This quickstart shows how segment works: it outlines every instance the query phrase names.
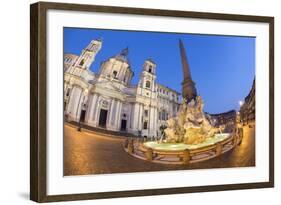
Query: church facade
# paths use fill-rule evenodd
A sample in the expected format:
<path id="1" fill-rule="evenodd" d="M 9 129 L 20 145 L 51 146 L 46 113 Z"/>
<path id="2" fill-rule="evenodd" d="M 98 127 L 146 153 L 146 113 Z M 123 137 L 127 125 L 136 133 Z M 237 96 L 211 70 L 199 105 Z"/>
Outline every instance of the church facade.
<path id="1" fill-rule="evenodd" d="M 64 54 L 64 111 L 67 121 L 73 121 L 80 122 L 89 126 L 96 127 L 118 132 L 122 131 L 141 136 L 154 137 L 159 136 L 161 132 L 161 127 L 165 126 L 166 120 L 171 117 L 175 117 L 180 105 L 180 93 L 156 82 L 156 64 L 151 58 L 144 61 L 141 73 L 137 85 L 131 83 L 134 73 L 128 59 L 128 48 L 102 62 L 97 73 L 92 72 L 89 68 L 94 61 L 96 56 L 102 47 L 102 42 L 99 38 L 91 41 L 87 47 L 83 49 L 80 56 L 72 54 Z"/>

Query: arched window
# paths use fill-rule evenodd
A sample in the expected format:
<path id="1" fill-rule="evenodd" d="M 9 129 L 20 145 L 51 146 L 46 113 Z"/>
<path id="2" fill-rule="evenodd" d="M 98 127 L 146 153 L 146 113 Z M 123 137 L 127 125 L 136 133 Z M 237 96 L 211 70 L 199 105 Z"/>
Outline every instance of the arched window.
<path id="1" fill-rule="evenodd" d="M 113 77 L 116 78 L 117 78 L 117 71 L 115 69 L 113 72 Z"/>
<path id="2" fill-rule="evenodd" d="M 146 130 L 148 126 L 148 122 L 146 120 L 143 124 L 143 129 Z"/>
<path id="3" fill-rule="evenodd" d="M 79 65 L 82 66 L 83 66 L 84 62 L 84 59 L 81 60 Z"/>
<path id="4" fill-rule="evenodd" d="M 161 114 L 161 120 L 165 121 L 168 120 L 168 116 L 169 118 L 168 113 L 166 110 L 162 110 L 164 111 L 160 112 Z"/>
<path id="5" fill-rule="evenodd" d="M 146 88 L 150 88 L 150 81 L 146 81 Z"/>
<path id="6" fill-rule="evenodd" d="M 152 67 L 153 69 L 152 65 L 149 65 L 149 67 L 148 72 L 151 73 L 152 73 Z"/>

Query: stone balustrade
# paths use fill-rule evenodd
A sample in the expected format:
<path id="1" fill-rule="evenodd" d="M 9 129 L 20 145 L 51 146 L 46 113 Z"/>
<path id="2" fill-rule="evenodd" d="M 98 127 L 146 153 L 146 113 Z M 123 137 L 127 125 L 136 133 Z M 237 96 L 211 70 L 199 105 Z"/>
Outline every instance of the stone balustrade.
<path id="1" fill-rule="evenodd" d="M 221 141 L 211 145 L 206 146 L 195 149 L 185 149 L 180 151 L 162 150 L 158 150 L 147 147 L 143 144 L 144 140 L 139 138 L 130 138 L 125 140 L 124 145 L 124 149 L 131 155 L 138 158 L 149 161 L 157 163 L 170 164 L 182 164 L 187 165 L 191 163 L 194 163 L 207 160 L 212 158 L 217 157 L 233 149 L 237 146 L 239 146 L 242 141 L 243 135 L 243 128 L 238 128 L 231 136 Z"/>

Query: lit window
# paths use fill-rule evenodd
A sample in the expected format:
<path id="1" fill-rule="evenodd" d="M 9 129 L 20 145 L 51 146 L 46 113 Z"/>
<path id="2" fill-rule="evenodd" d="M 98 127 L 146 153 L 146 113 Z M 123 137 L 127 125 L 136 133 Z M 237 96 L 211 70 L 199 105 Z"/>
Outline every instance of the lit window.
<path id="1" fill-rule="evenodd" d="M 150 88 L 150 81 L 146 81 L 146 88 Z"/>

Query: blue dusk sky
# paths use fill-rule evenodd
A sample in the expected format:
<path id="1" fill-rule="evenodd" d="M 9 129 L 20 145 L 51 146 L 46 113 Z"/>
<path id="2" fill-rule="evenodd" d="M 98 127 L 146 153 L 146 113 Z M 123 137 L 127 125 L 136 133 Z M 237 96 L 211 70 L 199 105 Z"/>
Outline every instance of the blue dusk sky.
<path id="1" fill-rule="evenodd" d="M 134 75 L 132 83 L 137 85 L 144 61 L 151 57 L 157 65 L 156 70 L 157 78 L 157 82 L 167 86 L 181 93 L 181 83 L 183 80 L 182 68 L 179 47 L 179 38 L 183 41 L 190 67 L 192 78 L 195 83 L 198 94 L 201 95 L 205 104 L 204 111 L 211 113 L 219 113 L 228 111 L 232 109 L 238 110 L 239 106 L 238 102 L 247 96 L 251 88 L 255 75 L 255 37 L 249 37 L 227 36 L 213 35 L 191 34 L 163 33 L 157 32 L 128 31 L 90 29 L 68 28 L 64 28 L 64 53 L 71 53 L 79 55 L 84 48 L 89 44 L 92 39 L 103 38 L 103 43 L 102 47 L 90 69 L 94 72 L 98 72 L 100 63 L 117 54 L 123 49 L 129 47 L 129 52 L 128 56 Z"/>

